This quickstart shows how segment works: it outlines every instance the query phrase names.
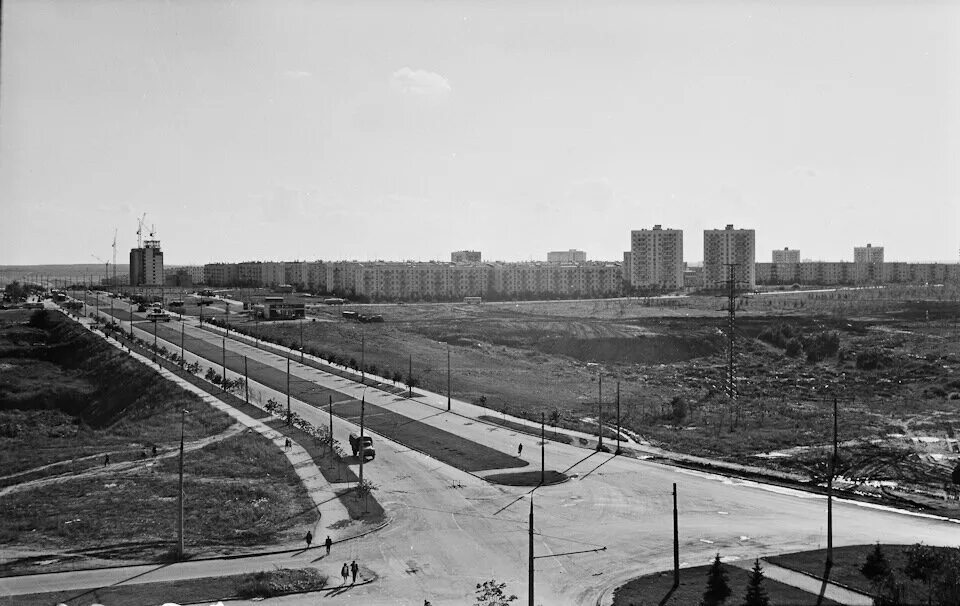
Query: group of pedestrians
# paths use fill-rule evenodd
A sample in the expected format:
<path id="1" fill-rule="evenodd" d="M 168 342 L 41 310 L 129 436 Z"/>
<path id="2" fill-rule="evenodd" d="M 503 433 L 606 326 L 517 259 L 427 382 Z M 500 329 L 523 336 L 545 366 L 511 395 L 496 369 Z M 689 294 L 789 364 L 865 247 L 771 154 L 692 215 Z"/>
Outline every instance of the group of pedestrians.
<path id="1" fill-rule="evenodd" d="M 324 545 L 326 549 L 326 555 L 330 554 L 333 542 L 328 534 L 324 542 Z M 308 531 L 305 536 L 305 540 L 307 549 L 311 547 L 313 539 L 312 531 Z"/>
<path id="2" fill-rule="evenodd" d="M 359 571 L 359 566 L 354 559 L 350 564 L 344 563 L 341 569 L 341 575 L 343 579 L 343 584 L 347 583 L 348 578 L 352 575 L 352 584 L 355 584 Z M 313 539 L 313 535 L 311 531 L 308 531 L 304 537 L 307 549 L 311 548 Z M 332 544 L 332 540 L 329 535 L 325 539 L 324 544 L 326 551 L 326 555 L 330 555 Z"/>
<path id="3" fill-rule="evenodd" d="M 348 578 L 352 573 L 352 580 L 351 584 L 355 584 L 359 570 L 359 567 L 355 560 L 350 564 L 344 563 L 341 570 L 341 575 L 343 579 L 343 583 L 341 584 L 346 584 Z"/>

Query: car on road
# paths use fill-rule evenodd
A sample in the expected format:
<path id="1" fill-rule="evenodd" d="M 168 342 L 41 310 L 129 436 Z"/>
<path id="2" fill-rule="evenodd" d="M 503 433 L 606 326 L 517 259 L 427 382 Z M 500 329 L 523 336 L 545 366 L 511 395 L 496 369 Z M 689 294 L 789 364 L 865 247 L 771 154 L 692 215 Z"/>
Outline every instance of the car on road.
<path id="1" fill-rule="evenodd" d="M 372 437 L 368 435 L 364 435 L 362 439 L 362 449 L 361 448 L 361 437 L 357 434 L 351 433 L 349 437 L 350 444 L 354 457 L 358 457 L 361 451 L 362 450 L 364 460 L 365 459 L 375 459 L 375 451 L 373 447 L 373 442 Z"/>

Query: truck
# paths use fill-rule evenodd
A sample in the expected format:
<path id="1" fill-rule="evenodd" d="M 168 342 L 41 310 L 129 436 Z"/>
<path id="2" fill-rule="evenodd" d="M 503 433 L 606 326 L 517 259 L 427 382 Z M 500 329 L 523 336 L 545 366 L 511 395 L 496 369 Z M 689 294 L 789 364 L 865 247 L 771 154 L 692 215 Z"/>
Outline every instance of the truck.
<path id="1" fill-rule="evenodd" d="M 373 442 L 372 437 L 368 435 L 364 435 L 362 439 L 362 452 L 364 459 L 375 459 L 375 451 L 373 447 Z M 350 444 L 354 457 L 358 457 L 361 450 L 361 437 L 357 434 L 351 433 L 349 437 Z"/>
<path id="2" fill-rule="evenodd" d="M 146 315 L 146 320 L 155 322 L 159 321 L 164 322 L 169 322 L 171 318 L 168 314 L 161 309 L 151 308 Z"/>

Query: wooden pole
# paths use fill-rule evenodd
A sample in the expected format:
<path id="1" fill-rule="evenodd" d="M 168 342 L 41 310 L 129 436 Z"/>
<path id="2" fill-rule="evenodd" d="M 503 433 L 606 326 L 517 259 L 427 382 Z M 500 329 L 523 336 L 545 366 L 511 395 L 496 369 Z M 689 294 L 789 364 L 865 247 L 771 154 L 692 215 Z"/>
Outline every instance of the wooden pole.
<path id="1" fill-rule="evenodd" d="M 534 524 L 533 501 L 533 496 L 531 493 L 530 498 L 529 527 L 529 543 L 528 566 L 528 606 L 534 606 L 534 546 L 533 542 L 534 538 Z"/>
<path id="2" fill-rule="evenodd" d="M 677 497 L 677 487 L 676 483 L 673 483 L 673 536 L 674 574 L 674 580 L 673 587 L 676 588 L 680 585 L 679 558 L 678 518 Z"/>

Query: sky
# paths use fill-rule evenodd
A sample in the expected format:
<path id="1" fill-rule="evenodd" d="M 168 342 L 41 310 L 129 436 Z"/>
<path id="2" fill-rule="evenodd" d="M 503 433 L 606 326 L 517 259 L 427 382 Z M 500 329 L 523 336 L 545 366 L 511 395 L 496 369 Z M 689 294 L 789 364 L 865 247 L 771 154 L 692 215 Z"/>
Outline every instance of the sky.
<path id="1" fill-rule="evenodd" d="M 884 246 L 886 261 L 957 261 L 960 248 L 960 3 L 909 0 L 528 1 L 110 0 L 5 0 L 0 51 L 0 264 L 85 263 L 110 260 L 115 232 L 118 263 L 126 262 L 141 216 L 162 244 L 166 265 L 249 260 L 449 260 L 451 250 L 480 250 L 485 260 L 545 260 L 548 251 L 575 248 L 598 260 L 620 260 L 630 244 L 630 231 L 659 225 L 684 231 L 684 260 L 700 262 L 704 230 L 733 225 L 756 230 L 756 259 L 769 262 L 773 248 L 797 248 L 805 260 L 852 260 L 854 246 Z"/>

